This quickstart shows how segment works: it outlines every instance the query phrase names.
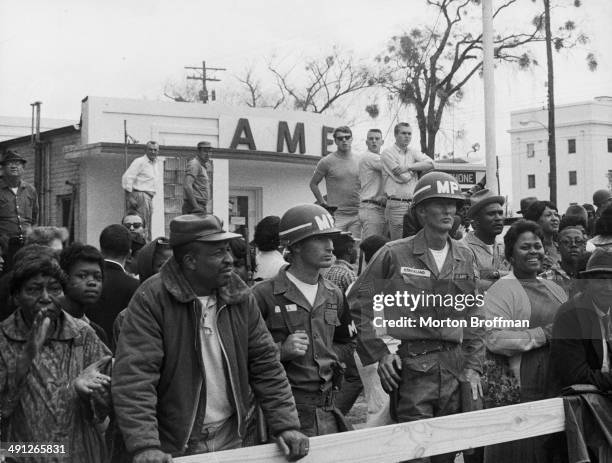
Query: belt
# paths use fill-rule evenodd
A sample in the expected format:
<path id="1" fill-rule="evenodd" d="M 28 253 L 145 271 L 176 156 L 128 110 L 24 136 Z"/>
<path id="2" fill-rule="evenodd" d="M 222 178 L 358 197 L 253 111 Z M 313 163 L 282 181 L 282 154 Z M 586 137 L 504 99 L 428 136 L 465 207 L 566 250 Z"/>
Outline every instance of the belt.
<path id="1" fill-rule="evenodd" d="M 374 204 L 381 207 L 384 207 L 384 204 L 378 201 L 369 199 L 365 199 L 367 200 L 362 200 L 361 203 L 369 203 Z"/>
<path id="2" fill-rule="evenodd" d="M 297 404 L 306 405 L 317 407 L 334 407 L 334 394 L 332 388 L 330 388 L 326 391 L 320 392 L 307 392 L 296 390 L 292 390 L 296 405 Z"/>
<path id="3" fill-rule="evenodd" d="M 153 198 L 155 194 L 155 192 L 146 191 L 133 189 L 134 193 L 135 192 L 143 193 L 147 195 L 151 198 Z"/>
<path id="4" fill-rule="evenodd" d="M 397 353 L 401 358 L 409 358 L 436 352 L 449 351 L 459 348 L 460 344 L 456 342 L 439 340 L 426 340 L 406 341 L 406 340 L 401 343 Z"/>
<path id="5" fill-rule="evenodd" d="M 414 200 L 410 199 L 403 198 L 392 196 L 388 196 L 388 200 L 392 200 L 397 201 L 410 203 Z"/>

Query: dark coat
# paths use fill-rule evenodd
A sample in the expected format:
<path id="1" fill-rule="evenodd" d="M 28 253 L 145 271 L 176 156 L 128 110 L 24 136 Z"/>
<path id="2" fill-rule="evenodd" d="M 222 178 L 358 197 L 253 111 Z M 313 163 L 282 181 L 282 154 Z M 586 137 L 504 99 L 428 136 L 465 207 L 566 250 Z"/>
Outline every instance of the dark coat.
<path id="1" fill-rule="evenodd" d="M 141 285 L 130 302 L 120 333 L 112 377 L 112 394 L 117 420 L 129 452 L 133 453 L 149 448 L 158 448 L 177 456 L 183 453 L 192 430 L 201 393 L 205 402 L 205 374 L 201 352 L 200 336 L 201 304 L 173 257 L 169 259 L 159 272 Z M 217 327 L 225 357 L 230 397 L 237 414 L 239 436 L 245 436 L 245 420 L 253 392 L 263 410 L 271 434 L 275 435 L 285 430 L 301 428 L 286 373 L 277 357 L 277 350 L 250 291 L 237 275 L 233 274 L 228 286 L 219 289 L 217 296 Z"/>
<path id="2" fill-rule="evenodd" d="M 127 275 L 120 265 L 105 259 L 103 287 L 100 299 L 93 305 L 87 309 L 86 314 L 90 320 L 101 326 L 109 340 L 113 340 L 113 324 L 115 319 L 119 313 L 128 306 L 129 302 L 139 285 L 139 281 Z"/>
<path id="3" fill-rule="evenodd" d="M 603 346 L 600 319 L 589 296 L 580 293 L 561 306 L 555 318 L 551 342 L 550 383 L 551 392 L 556 393 L 562 388 L 575 384 L 589 384 L 597 386 L 601 391 L 612 391 L 612 373 L 605 373 L 601 371 L 603 359 Z"/>

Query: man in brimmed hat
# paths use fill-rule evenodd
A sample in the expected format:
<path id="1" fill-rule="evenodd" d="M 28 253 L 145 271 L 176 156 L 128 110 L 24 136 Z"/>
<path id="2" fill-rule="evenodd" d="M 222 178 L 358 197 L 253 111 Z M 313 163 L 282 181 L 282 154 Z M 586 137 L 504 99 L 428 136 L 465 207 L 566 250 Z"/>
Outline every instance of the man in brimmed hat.
<path id="1" fill-rule="evenodd" d="M 335 405 L 335 388 L 339 388 L 341 370 L 333 344 L 335 329 L 339 325 L 344 303 L 343 294 L 337 286 L 320 275 L 320 270 L 331 266 L 334 262 L 332 238 L 340 234 L 340 229 L 336 228 L 332 217 L 322 206 L 305 204 L 293 207 L 282 216 L 279 227 L 280 238 L 288 247 L 291 254 L 290 265 L 282 268 L 276 276 L 254 286 L 253 291 L 268 327 L 279 349 L 280 357 L 288 376 L 299 413 L 302 432 L 310 436 L 329 434 L 348 430 L 349 426 Z"/>
<path id="2" fill-rule="evenodd" d="M 610 308 L 612 304 L 612 251 L 597 248 L 587 262 L 586 270 L 581 272 L 581 276 L 584 280 L 584 290 L 569 300 L 559 308 L 552 328 L 550 378 L 552 392 L 558 392 L 561 388 L 577 384 L 590 384 L 596 386 L 602 392 L 612 391 L 611 353 L 612 341 L 612 326 Z"/>
<path id="3" fill-rule="evenodd" d="M 504 247 L 502 243 L 496 242 L 496 237 L 503 232 L 504 218 L 504 197 L 493 194 L 490 190 L 485 188 L 474 193 L 470 198 L 470 205 L 466 215 L 471 220 L 474 230 L 467 233 L 464 241 L 473 252 L 481 280 L 479 282 L 481 289 L 486 289 L 495 281 L 507 273 L 510 267 L 504 257 Z"/>
<path id="4" fill-rule="evenodd" d="M 183 185 L 184 189 L 184 197 L 182 209 L 183 214 L 206 214 L 210 195 L 210 183 L 207 171 L 210 166 L 211 143 L 207 141 L 202 141 L 197 144 L 197 155 L 188 162 Z"/>
<path id="5" fill-rule="evenodd" d="M 7 150 L 0 162 L 3 174 L 0 178 L 0 235 L 8 236 L 9 246 L 4 271 L 8 271 L 12 265 L 12 258 L 17 250 L 24 245 L 26 236 L 31 227 L 37 225 L 39 208 L 37 192 L 33 186 L 22 180 L 26 159 L 13 150 Z"/>
<path id="6" fill-rule="evenodd" d="M 166 462 L 172 456 L 195 454 L 241 447 L 246 431 L 246 423 L 253 393 L 263 411 L 271 434 L 277 438 L 290 459 L 300 458 L 308 452 L 308 439 L 298 431 L 300 425 L 287 377 L 277 357 L 277 351 L 249 289 L 232 270 L 234 261 L 227 241 L 240 235 L 226 232 L 217 216 L 184 215 L 171 220 L 169 241 L 174 255 L 162 267 L 159 273 L 143 283 L 129 304 L 118 341 L 113 377 L 113 400 L 118 421 L 127 449 L 134 457 L 134 462 Z"/>

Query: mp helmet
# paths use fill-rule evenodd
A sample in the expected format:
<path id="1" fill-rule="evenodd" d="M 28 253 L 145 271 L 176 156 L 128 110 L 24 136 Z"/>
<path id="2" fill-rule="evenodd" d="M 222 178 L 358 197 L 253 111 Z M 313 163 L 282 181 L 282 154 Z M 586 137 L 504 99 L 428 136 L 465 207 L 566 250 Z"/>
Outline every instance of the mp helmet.
<path id="1" fill-rule="evenodd" d="M 421 177 L 415 186 L 413 198 L 413 207 L 428 199 L 435 198 L 445 198 L 454 199 L 458 202 L 457 207 L 461 207 L 465 197 L 462 192 L 459 184 L 453 176 L 443 172 L 436 171 L 425 174 Z"/>
<path id="2" fill-rule="evenodd" d="M 312 236 L 325 235 L 331 235 L 330 238 L 342 232 L 341 230 L 335 227 L 333 217 L 323 207 L 313 204 L 303 204 L 291 208 L 281 217 L 279 228 L 279 235 L 281 240 L 285 245 L 290 246 Z"/>

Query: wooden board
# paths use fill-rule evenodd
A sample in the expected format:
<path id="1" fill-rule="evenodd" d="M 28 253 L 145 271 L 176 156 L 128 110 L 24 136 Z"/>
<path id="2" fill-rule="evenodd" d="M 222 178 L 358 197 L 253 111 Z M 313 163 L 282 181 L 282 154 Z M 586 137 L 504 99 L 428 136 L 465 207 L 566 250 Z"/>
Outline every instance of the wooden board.
<path id="1" fill-rule="evenodd" d="M 310 454 L 299 462 L 305 463 L 354 463 L 365 462 L 388 463 L 441 454 L 564 431 L 564 416 L 562 398 L 551 399 L 412 422 L 359 430 L 350 432 L 310 438 Z M 176 458 L 173 461 L 180 463 L 279 463 L 287 461 L 274 443 L 260 446 L 227 451 Z"/>

